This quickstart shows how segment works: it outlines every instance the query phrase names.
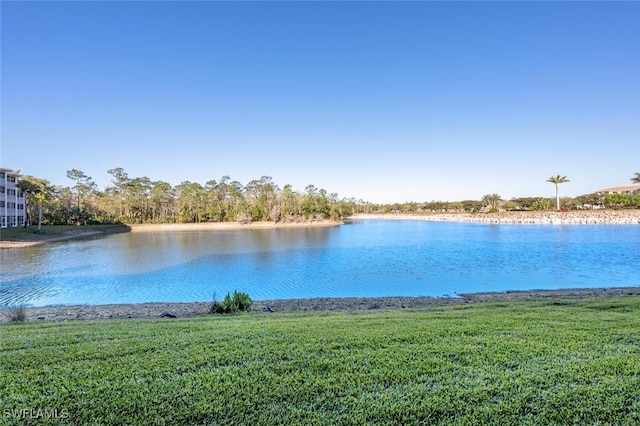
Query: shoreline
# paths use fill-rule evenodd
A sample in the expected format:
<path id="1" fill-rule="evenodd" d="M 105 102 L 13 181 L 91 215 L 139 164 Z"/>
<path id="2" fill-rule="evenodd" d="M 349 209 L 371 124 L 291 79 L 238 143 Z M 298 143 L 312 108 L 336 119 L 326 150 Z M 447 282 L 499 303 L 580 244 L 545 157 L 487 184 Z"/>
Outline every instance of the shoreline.
<path id="1" fill-rule="evenodd" d="M 130 228 L 126 225 L 105 225 L 98 228 L 92 227 L 84 230 L 80 225 L 77 229 L 61 232 L 60 233 L 42 234 L 33 233 L 16 240 L 0 240 L 0 250 L 5 249 L 21 248 L 34 246 L 43 244 L 82 239 L 86 239 L 104 236 L 113 234 L 129 232 Z"/>
<path id="2" fill-rule="evenodd" d="M 640 224 L 640 208 L 631 210 L 573 210 L 565 212 L 546 211 L 526 212 L 515 211 L 490 213 L 436 213 L 354 214 L 344 219 L 402 220 L 502 224 L 541 224 L 564 225 L 633 225 Z M 43 234 L 34 233 L 15 240 L 0 240 L 0 250 L 29 247 L 37 245 L 79 239 L 99 237 L 116 233 L 131 232 L 170 232 L 213 231 L 255 229 L 270 229 L 341 226 L 343 221 L 326 220 L 308 220 L 296 222 L 253 222 L 244 224 L 239 222 L 212 222 L 190 223 L 105 225 L 97 229 L 93 227 L 88 229 L 79 228 L 73 230 L 59 233 Z"/>
<path id="3" fill-rule="evenodd" d="M 429 297 L 425 296 L 409 297 L 363 297 L 257 300 L 253 302 L 251 312 L 262 313 L 293 312 L 319 312 L 369 310 L 384 310 L 422 308 L 492 302 L 503 302 L 529 300 L 545 300 L 557 302 L 571 300 L 625 296 L 640 296 L 640 286 L 630 287 L 543 290 L 488 292 L 461 294 L 456 297 Z M 63 306 L 25 307 L 28 322 L 59 322 L 83 320 L 138 319 L 150 319 L 166 317 L 188 318 L 207 314 L 211 301 L 207 302 L 165 302 L 129 304 L 83 305 Z M 0 312 L 0 323 L 10 322 L 4 307 Z"/>
<path id="4" fill-rule="evenodd" d="M 76 229 L 59 233 L 43 234 L 29 234 L 24 238 L 16 240 L 0 240 L 0 250 L 5 249 L 21 248 L 50 243 L 99 237 L 117 233 L 134 232 L 177 232 L 234 230 L 253 229 L 271 229 L 313 227 L 325 227 L 340 226 L 342 222 L 330 220 L 312 220 L 308 221 L 278 223 L 272 222 L 254 222 L 245 224 L 237 222 L 212 222 L 190 223 L 152 224 L 139 224 L 105 225 L 99 229 L 94 228 L 84 229 L 80 226 Z"/>
<path id="5" fill-rule="evenodd" d="M 442 213 L 388 214 L 384 213 L 378 214 L 358 214 L 350 216 L 349 219 L 409 220 L 426 221 L 440 221 L 499 224 L 545 224 L 568 225 L 578 225 L 593 224 L 597 225 L 618 224 L 640 224 L 640 209 L 631 209 L 629 210 L 571 210 L 566 212 L 546 211 L 516 211 L 489 213 Z"/>
<path id="6" fill-rule="evenodd" d="M 230 230 L 257 229 L 273 229 L 290 228 L 313 227 L 325 227 L 340 226 L 343 222 L 325 219 L 327 220 L 314 220 L 295 222 L 285 222 L 261 221 L 248 223 L 244 224 L 239 222 L 209 222 L 191 223 L 151 224 L 132 224 L 128 225 L 132 232 L 156 232 L 160 231 L 164 232 L 205 231 Z"/>

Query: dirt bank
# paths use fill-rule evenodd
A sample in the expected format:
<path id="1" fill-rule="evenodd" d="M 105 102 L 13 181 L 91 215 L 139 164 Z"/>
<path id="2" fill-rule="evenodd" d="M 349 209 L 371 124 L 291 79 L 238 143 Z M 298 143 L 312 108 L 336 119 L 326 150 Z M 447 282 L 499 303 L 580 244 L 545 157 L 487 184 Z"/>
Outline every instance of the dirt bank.
<path id="1" fill-rule="evenodd" d="M 444 297 L 440 298 L 424 297 L 325 298 L 255 301 L 252 308 L 253 312 L 319 311 L 337 311 L 420 308 L 436 306 L 455 305 L 494 301 L 535 300 L 568 300 L 584 298 L 640 295 L 640 287 L 626 287 L 624 288 L 607 288 L 585 289 L 520 291 L 493 293 L 462 294 L 458 297 Z M 192 302 L 190 303 L 159 303 L 65 306 L 26 308 L 27 321 L 104 320 L 108 319 L 139 318 L 148 319 L 157 318 L 165 312 L 180 318 L 190 317 L 206 314 L 211 302 Z M 8 322 L 7 311 L 3 310 L 0 314 L 0 322 Z"/>

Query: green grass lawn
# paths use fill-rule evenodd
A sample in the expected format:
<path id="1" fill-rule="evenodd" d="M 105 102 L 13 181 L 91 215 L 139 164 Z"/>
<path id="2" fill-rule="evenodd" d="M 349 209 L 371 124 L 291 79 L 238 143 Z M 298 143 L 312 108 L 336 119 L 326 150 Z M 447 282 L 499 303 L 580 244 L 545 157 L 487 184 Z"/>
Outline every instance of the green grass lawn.
<path id="1" fill-rule="evenodd" d="M 555 302 L 533 301 L 483 304 L 415 310 L 366 311 L 331 313 L 242 314 L 230 316 L 210 316 L 187 319 L 117 320 L 85 322 L 1 324 L 0 329 L 0 420 L 10 424 L 373 424 L 496 424 L 616 424 L 640 424 L 640 296 L 577 301 Z"/>

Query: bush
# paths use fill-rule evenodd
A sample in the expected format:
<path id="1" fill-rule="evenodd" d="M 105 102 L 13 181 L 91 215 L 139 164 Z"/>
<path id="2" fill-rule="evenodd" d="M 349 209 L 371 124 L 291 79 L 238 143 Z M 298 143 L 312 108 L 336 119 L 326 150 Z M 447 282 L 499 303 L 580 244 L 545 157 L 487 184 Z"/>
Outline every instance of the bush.
<path id="1" fill-rule="evenodd" d="M 7 308 L 6 311 L 3 311 L 3 315 L 11 321 L 9 322 L 22 322 L 26 321 L 27 317 L 26 308 L 23 306 L 15 306 Z"/>
<path id="2" fill-rule="evenodd" d="M 209 309 L 209 313 L 220 313 L 224 314 L 233 313 L 241 311 L 250 311 L 250 307 L 252 303 L 251 299 L 247 293 L 240 293 L 234 290 L 233 297 L 229 292 L 220 303 L 217 302 L 214 294 L 214 299 Z"/>
<path id="3" fill-rule="evenodd" d="M 214 291 L 213 295 L 213 299 L 210 305 L 208 313 L 210 314 L 217 313 L 220 308 L 220 304 L 216 299 L 216 294 Z"/>
<path id="4" fill-rule="evenodd" d="M 633 208 L 640 207 L 640 195 L 637 195 L 625 193 L 614 193 L 612 194 L 607 194 L 605 198 L 605 202 L 609 207 L 616 208 Z"/>

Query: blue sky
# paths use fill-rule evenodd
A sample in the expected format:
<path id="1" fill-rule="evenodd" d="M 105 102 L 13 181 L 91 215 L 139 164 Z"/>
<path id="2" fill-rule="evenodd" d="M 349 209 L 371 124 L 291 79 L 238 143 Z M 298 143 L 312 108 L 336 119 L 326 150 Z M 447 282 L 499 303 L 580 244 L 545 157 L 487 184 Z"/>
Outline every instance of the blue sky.
<path id="1" fill-rule="evenodd" d="M 301 191 L 308 183 L 346 197 L 382 202 L 478 199 L 491 192 L 507 198 L 522 196 L 554 196 L 554 186 L 545 180 L 552 175 L 566 175 L 572 182 L 561 185 L 563 195 L 581 195 L 607 186 L 627 185 L 635 172 L 640 172 L 640 2 L 11 2 L 1 1 L 1 138 L 1 165 L 69 186 L 66 170 L 81 169 L 103 187 L 109 184 L 108 168 L 123 167 L 130 177 L 146 176 L 176 185 L 186 180 L 202 183 L 228 175 L 244 184 L 265 175 Z"/>

